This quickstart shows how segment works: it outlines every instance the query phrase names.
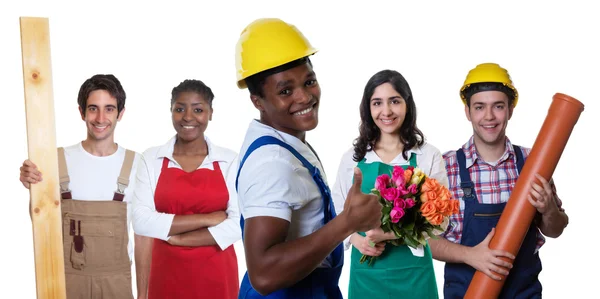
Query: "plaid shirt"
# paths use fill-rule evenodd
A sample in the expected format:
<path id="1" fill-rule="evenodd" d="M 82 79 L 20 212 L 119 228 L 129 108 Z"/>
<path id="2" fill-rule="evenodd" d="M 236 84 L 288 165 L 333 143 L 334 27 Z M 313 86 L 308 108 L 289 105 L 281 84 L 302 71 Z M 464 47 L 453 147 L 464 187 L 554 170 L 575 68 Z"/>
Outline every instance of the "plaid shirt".
<path id="1" fill-rule="evenodd" d="M 479 159 L 472 136 L 467 143 L 463 145 L 462 149 L 466 155 L 465 163 L 475 187 L 474 189 L 479 203 L 488 204 L 497 204 L 507 202 L 518 178 L 518 173 L 515 153 L 513 147 L 508 138 L 506 138 L 506 145 L 504 153 L 495 166 Z M 465 204 L 463 200 L 463 191 L 460 187 L 460 182 L 459 167 L 455 151 L 449 151 L 443 155 L 446 165 L 450 189 L 454 197 L 460 201 L 460 212 L 451 216 L 449 225 L 446 231 L 442 236 L 448 240 L 455 243 L 460 243 L 463 229 L 463 225 Z M 545 239 L 538 227 L 537 232 L 537 240 L 536 253 L 545 242 Z M 562 203 L 556 194 L 556 189 L 552 180 L 550 182 L 554 196 L 558 206 L 561 210 Z M 531 153 L 529 148 L 521 147 L 525 159 Z M 535 221 L 541 221 L 540 214 L 537 212 Z"/>

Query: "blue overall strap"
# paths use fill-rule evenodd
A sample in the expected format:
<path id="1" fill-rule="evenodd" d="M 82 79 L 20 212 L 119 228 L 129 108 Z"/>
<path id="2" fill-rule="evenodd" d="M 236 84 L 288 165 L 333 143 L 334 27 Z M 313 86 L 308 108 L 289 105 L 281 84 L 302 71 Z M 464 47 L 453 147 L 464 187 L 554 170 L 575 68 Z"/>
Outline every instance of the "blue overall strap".
<path id="1" fill-rule="evenodd" d="M 323 199 L 324 209 L 324 224 L 326 224 L 337 215 L 336 214 L 334 206 L 331 196 L 331 192 L 329 188 L 322 178 L 319 168 L 314 166 L 310 163 L 298 152 L 290 145 L 278 139 L 271 136 L 262 136 L 254 141 L 248 148 L 244 156 L 240 162 L 236 179 L 236 192 L 238 187 L 238 181 L 241 170 L 246 160 L 253 151 L 265 145 L 275 144 L 284 147 L 289 151 L 302 163 L 305 168 L 307 168 L 313 179 L 319 188 Z M 338 247 L 332 254 L 332 261 L 334 266 L 338 264 L 341 260 Z M 244 218 L 240 216 L 240 225 L 242 229 L 242 236 L 243 238 Z"/>
<path id="2" fill-rule="evenodd" d="M 517 163 L 517 167 L 519 175 L 520 174 L 524 165 L 525 161 L 524 156 L 522 150 L 519 146 L 515 145 L 513 145 L 513 149 L 515 152 Z"/>
<path id="3" fill-rule="evenodd" d="M 470 174 L 466 166 L 466 157 L 461 147 L 456 152 L 457 161 L 458 161 L 460 180 L 461 178 L 461 187 L 463 191 L 465 198 L 471 198 L 474 194 L 474 184 L 471 179 Z"/>
<path id="4" fill-rule="evenodd" d="M 465 197 L 469 197 L 473 194 L 474 188 L 474 184 L 471 179 L 468 169 L 466 167 L 466 157 L 461 147 L 456 152 L 457 159 L 459 167 L 459 173 L 461 181 L 461 187 L 463 191 Z M 517 145 L 513 145 L 513 149 L 516 155 L 517 169 L 519 174 L 521 173 L 525 162 L 524 156 L 521 148 Z"/>

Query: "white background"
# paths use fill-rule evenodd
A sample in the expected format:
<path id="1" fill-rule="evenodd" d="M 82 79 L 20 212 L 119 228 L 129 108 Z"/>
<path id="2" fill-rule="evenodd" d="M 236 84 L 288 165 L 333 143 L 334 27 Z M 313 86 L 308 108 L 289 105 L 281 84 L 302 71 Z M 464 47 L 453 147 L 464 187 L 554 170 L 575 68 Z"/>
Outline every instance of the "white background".
<path id="1" fill-rule="evenodd" d="M 242 28 L 258 17 L 278 17 L 297 26 L 319 51 L 312 59 L 322 90 L 319 127 L 306 135 L 323 160 L 330 186 L 334 183 L 339 159 L 357 135 L 358 108 L 365 82 L 377 71 L 388 68 L 400 71 L 411 85 L 418 110 L 418 125 L 429 141 L 443 152 L 459 148 L 471 135 L 471 124 L 466 120 L 458 93 L 468 71 L 479 63 L 493 61 L 508 69 L 520 94 L 520 100 L 507 131 L 513 143 L 531 147 L 544 120 L 553 95 L 560 92 L 573 96 L 586 105 L 553 176 L 571 222 L 560 238 L 549 240 L 540 252 L 544 269 L 541 275 L 545 298 L 564 298 L 571 295 L 597 296 L 597 270 L 600 266 L 597 255 L 596 236 L 600 197 L 594 189 L 599 165 L 591 137 L 598 136 L 598 91 L 600 62 L 598 40 L 600 24 L 596 8 L 576 1 L 478 2 L 443 1 L 415 4 L 411 1 L 338 3 L 305 1 L 292 4 L 284 1 L 211 1 L 206 3 L 170 1 L 159 6 L 146 2 L 106 1 L 13 1 L 0 4 L 0 71 L 4 112 L 0 118 L 2 162 L 0 181 L 4 201 L 0 227 L 3 237 L 0 253 L 0 298 L 36 298 L 32 234 L 28 210 L 29 194 L 18 181 L 18 168 L 27 155 L 27 147 L 20 42 L 19 16 L 50 17 L 51 44 L 57 145 L 67 146 L 85 139 L 85 127 L 78 114 L 76 99 L 81 82 L 97 73 L 113 73 L 120 79 L 127 93 L 126 112 L 116 131 L 118 144 L 140 152 L 151 146 L 162 144 L 174 134 L 168 109 L 171 89 L 186 78 L 202 79 L 215 93 L 213 120 L 206 134 L 218 144 L 238 151 L 248 123 L 259 114 L 251 105 L 247 90 L 238 90 L 235 84 L 234 48 Z M 236 245 L 241 277 L 245 269 L 243 250 L 239 241 Z M 443 264 L 435 262 L 439 290 L 443 284 Z M 347 291 L 348 268 L 344 268 L 340 284 L 343 293 Z"/>

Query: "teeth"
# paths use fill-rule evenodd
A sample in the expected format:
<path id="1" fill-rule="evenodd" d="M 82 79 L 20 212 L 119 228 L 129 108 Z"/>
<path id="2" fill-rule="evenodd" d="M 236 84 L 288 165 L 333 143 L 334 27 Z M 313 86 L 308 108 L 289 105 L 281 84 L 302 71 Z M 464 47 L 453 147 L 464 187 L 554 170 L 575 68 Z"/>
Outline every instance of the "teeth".
<path id="1" fill-rule="evenodd" d="M 388 120 L 380 119 L 382 123 L 383 122 L 385 124 L 390 124 L 394 121 L 392 120 Z"/>
<path id="2" fill-rule="evenodd" d="M 184 129 L 192 129 L 195 127 L 193 126 L 183 126 Z"/>
<path id="3" fill-rule="evenodd" d="M 294 113 L 294 115 L 303 115 L 308 113 L 313 110 L 313 107 L 310 107 L 306 109 L 298 112 Z"/>
<path id="4" fill-rule="evenodd" d="M 95 125 L 93 126 L 99 129 L 103 129 L 107 127 L 108 126 L 101 126 Z"/>
<path id="5" fill-rule="evenodd" d="M 492 125 L 488 126 L 482 126 L 485 128 L 494 128 L 497 126 L 495 125 Z"/>

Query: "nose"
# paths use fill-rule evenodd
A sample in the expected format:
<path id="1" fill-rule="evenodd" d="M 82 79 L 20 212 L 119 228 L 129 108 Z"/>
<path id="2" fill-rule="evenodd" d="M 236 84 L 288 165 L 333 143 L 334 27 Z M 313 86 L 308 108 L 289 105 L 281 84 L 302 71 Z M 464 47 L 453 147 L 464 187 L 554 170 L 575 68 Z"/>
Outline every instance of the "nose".
<path id="1" fill-rule="evenodd" d="M 193 120 L 193 112 L 192 110 L 194 109 L 186 109 L 184 115 L 183 114 L 183 119 L 184 121 L 189 122 Z"/>
<path id="2" fill-rule="evenodd" d="M 297 94 L 295 101 L 300 104 L 307 104 L 315 97 L 307 89 L 303 88 L 301 88 L 299 92 Z"/>
<path id="3" fill-rule="evenodd" d="M 392 114 L 392 112 L 391 105 L 387 102 L 384 101 L 382 104 L 383 108 L 382 106 L 383 110 L 382 111 L 383 115 L 388 116 Z"/>
<path id="4" fill-rule="evenodd" d="M 98 109 L 99 111 L 96 115 L 96 122 L 99 123 L 103 123 L 106 119 L 106 114 L 104 110 Z"/>
<path id="5" fill-rule="evenodd" d="M 493 112 L 493 108 L 491 105 L 490 107 L 486 107 L 484 116 L 485 118 L 485 120 L 492 120 L 496 117 L 495 116 Z"/>

